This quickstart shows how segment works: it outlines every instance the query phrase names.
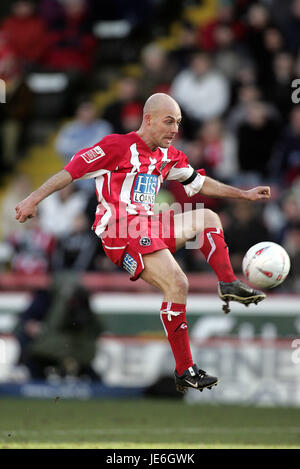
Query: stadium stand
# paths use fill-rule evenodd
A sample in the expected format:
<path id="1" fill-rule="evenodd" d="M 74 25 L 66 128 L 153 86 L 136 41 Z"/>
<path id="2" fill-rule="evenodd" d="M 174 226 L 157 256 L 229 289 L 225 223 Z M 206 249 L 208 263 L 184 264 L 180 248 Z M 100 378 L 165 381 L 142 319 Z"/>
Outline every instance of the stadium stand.
<path id="1" fill-rule="evenodd" d="M 97 117 L 106 119 L 113 130 L 118 132 L 134 130 L 139 122 L 142 102 L 151 92 L 162 91 L 174 93 L 182 107 L 184 121 L 175 145 L 187 152 L 196 168 L 205 167 L 208 174 L 230 183 L 247 186 L 255 182 L 271 184 L 273 192 L 272 203 L 258 206 L 254 220 L 271 238 L 287 247 L 292 258 L 298 259 L 297 228 L 300 218 L 299 196 L 300 170 L 299 103 L 292 103 L 292 81 L 299 75 L 300 65 L 296 25 L 299 20 L 299 1 L 284 2 L 279 16 L 277 2 L 226 2 L 213 0 L 181 2 L 172 2 L 172 12 L 167 0 L 156 2 L 148 0 L 141 9 L 138 2 L 132 2 L 130 9 L 124 9 L 120 1 L 102 2 L 101 8 L 94 0 L 78 0 L 71 2 L 48 0 L 35 2 L 25 1 L 6 2 L 1 8 L 2 16 L 0 27 L 0 70 L 7 87 L 7 104 L 1 104 L 2 144 L 0 201 L 4 218 L 6 198 L 13 188 L 17 175 L 27 176 L 33 189 L 63 166 L 63 161 L 56 149 L 57 139 L 63 128 L 71 122 L 80 103 L 91 100 L 97 110 Z M 195 55 L 208 58 L 214 74 L 222 79 L 228 95 L 217 112 L 195 116 L 186 101 L 174 87 L 180 77 L 195 74 L 209 76 L 202 59 L 193 69 Z M 225 202 L 206 201 L 217 209 L 230 233 L 234 232 L 235 215 Z M 179 252 L 178 259 L 187 270 L 208 273 L 205 264 L 190 253 Z M 12 273 L 12 253 L 7 247 L 6 230 L 1 219 L 2 249 L 1 272 Z M 281 287 L 284 291 L 298 291 L 298 268 L 296 263 L 289 280 Z M 163 189 L 176 200 L 183 203 L 183 193 L 170 182 Z M 100 250 L 98 260 L 91 269 L 107 272 L 115 269 L 107 265 Z M 39 34 L 38 49 L 32 50 L 29 37 L 35 42 L 35 34 Z M 21 37 L 20 24 L 28 31 L 26 41 Z M 287 206 L 286 201 L 294 199 L 293 208 Z M 89 210 L 93 210 L 95 202 L 91 197 Z M 241 259 L 241 251 L 233 253 Z M 192 203 L 204 200 L 196 197 Z M 213 74 L 208 82 L 212 85 Z"/>

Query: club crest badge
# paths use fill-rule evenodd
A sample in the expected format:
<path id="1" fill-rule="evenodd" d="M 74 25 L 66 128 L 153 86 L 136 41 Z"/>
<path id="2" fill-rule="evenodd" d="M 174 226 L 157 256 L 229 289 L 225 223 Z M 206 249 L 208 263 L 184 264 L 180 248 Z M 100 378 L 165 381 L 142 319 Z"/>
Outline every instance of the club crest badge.
<path id="1" fill-rule="evenodd" d="M 151 245 L 151 240 L 150 238 L 145 236 L 146 237 L 142 237 L 139 242 L 141 246 L 142 246 L 146 247 Z"/>

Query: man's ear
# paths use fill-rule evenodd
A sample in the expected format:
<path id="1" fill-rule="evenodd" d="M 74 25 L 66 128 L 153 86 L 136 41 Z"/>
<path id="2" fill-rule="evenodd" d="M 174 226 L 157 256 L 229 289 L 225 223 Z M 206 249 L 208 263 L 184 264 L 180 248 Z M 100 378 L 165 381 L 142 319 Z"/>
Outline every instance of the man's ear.
<path id="1" fill-rule="evenodd" d="M 144 118 L 146 125 L 147 125 L 149 126 L 151 122 L 151 115 L 148 113 L 147 112 L 144 116 Z"/>

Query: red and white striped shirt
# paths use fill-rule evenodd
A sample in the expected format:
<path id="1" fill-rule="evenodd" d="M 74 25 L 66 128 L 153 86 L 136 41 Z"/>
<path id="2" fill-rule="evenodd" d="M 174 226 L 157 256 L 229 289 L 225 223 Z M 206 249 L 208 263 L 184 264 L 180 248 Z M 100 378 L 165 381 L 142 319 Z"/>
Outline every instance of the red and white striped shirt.
<path id="1" fill-rule="evenodd" d="M 113 134 L 107 136 L 90 148 L 81 150 L 76 153 L 64 169 L 69 172 L 73 180 L 95 178 L 97 196 L 99 203 L 97 208 L 95 221 L 93 228 L 98 236 L 103 232 L 109 223 L 128 214 L 140 214 L 153 215 L 152 209 L 155 202 L 155 198 L 164 180 L 176 180 L 183 182 L 189 179 L 195 170 L 190 165 L 185 154 L 172 146 L 168 148 L 158 148 L 153 152 L 135 131 L 125 135 Z M 192 196 L 201 190 L 205 176 L 198 174 L 191 183 L 184 186 L 188 195 Z"/>

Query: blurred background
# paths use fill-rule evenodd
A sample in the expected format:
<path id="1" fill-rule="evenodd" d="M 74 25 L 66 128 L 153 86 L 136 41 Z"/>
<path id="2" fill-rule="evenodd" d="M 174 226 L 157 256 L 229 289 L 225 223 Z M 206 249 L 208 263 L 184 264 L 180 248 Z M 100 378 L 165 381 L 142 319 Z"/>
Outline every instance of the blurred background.
<path id="1" fill-rule="evenodd" d="M 219 213 L 223 223 L 234 269 L 240 277 L 243 254 L 256 242 L 271 240 L 284 246 L 291 258 L 291 272 L 284 284 L 268 294 L 268 299 L 258 307 L 233 305 L 230 315 L 224 315 L 216 290 L 216 278 L 198 250 L 181 250 L 175 256 L 190 280 L 188 314 L 193 354 L 199 366 L 220 377 L 223 382 L 209 393 L 188 393 L 186 401 L 289 405 L 300 406 L 300 339 L 300 259 L 300 93 L 296 92 L 300 77 L 300 0 L 235 0 L 67 0 L 7 1 L 0 4 L 0 76 L 6 92 L 0 108 L 0 394 L 14 396 L 87 398 L 106 396 L 161 396 L 182 398 L 175 390 L 172 378 L 174 363 L 159 317 L 161 298 L 158 292 L 141 281 L 131 283 L 128 276 L 106 258 L 100 242 L 90 230 L 97 202 L 92 181 L 77 182 L 48 198 L 40 204 L 38 216 L 24 224 L 15 222 L 15 205 L 50 176 L 64 167 L 76 151 L 92 145 L 109 133 L 126 133 L 139 128 L 143 104 L 150 94 L 162 91 L 170 94 L 182 105 L 183 121 L 175 146 L 187 154 L 194 168 L 205 168 L 208 175 L 224 182 L 246 188 L 259 184 L 271 184 L 272 200 L 266 203 L 205 199 L 199 195 L 188 200 L 181 185 L 171 181 L 165 183 L 158 197 L 158 202 L 201 203 Z"/>

